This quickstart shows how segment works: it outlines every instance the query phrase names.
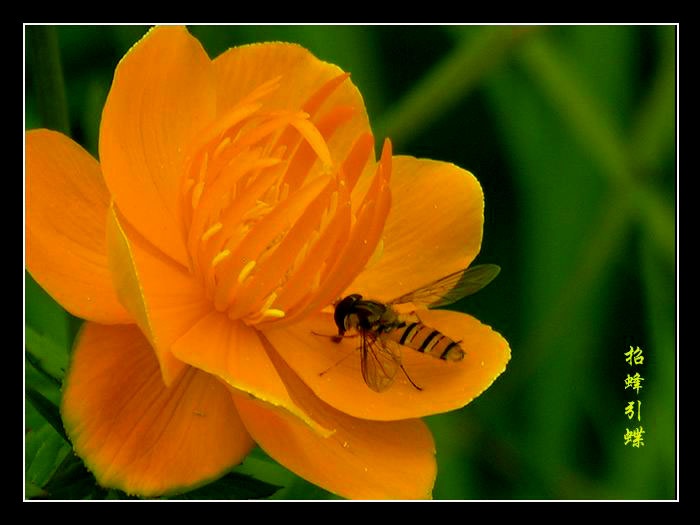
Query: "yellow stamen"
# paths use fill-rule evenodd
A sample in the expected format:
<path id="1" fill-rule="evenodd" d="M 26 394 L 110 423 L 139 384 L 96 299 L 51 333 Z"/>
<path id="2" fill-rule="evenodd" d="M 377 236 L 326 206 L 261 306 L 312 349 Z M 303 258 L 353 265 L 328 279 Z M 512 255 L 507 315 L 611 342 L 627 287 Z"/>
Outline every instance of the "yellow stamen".
<path id="1" fill-rule="evenodd" d="M 238 283 L 241 283 L 247 278 L 254 268 L 256 264 L 256 260 L 252 260 L 247 263 L 244 267 L 239 274 L 238 279 Z"/>
<path id="2" fill-rule="evenodd" d="M 187 178 L 184 183 L 183 190 L 184 193 L 186 193 L 194 186 L 195 182 L 193 178 Z"/>
<path id="3" fill-rule="evenodd" d="M 338 200 L 338 191 L 334 191 L 330 197 L 330 202 L 328 207 L 322 214 L 320 223 L 319 227 L 319 231 L 323 230 L 327 225 L 330 219 L 330 218 L 334 216 L 337 210 Z"/>
<path id="4" fill-rule="evenodd" d="M 308 121 L 308 114 L 303 113 L 299 113 L 292 119 L 290 123 L 304 138 L 325 166 L 332 166 L 332 158 L 325 140 L 319 131 L 312 123 Z"/>
<path id="5" fill-rule="evenodd" d="M 286 314 L 283 310 L 275 309 L 268 309 L 263 312 L 263 317 L 283 318 Z"/>
<path id="6" fill-rule="evenodd" d="M 212 268 L 214 267 L 218 264 L 224 259 L 231 255 L 231 251 L 228 249 L 224 249 L 215 256 L 212 260 L 211 264 Z"/>
<path id="7" fill-rule="evenodd" d="M 202 242 L 205 242 L 215 234 L 220 231 L 223 227 L 223 225 L 221 222 L 217 222 L 208 229 L 206 231 L 202 236 L 201 238 Z"/>
<path id="8" fill-rule="evenodd" d="M 204 188 L 204 181 L 199 181 L 194 188 L 192 194 L 192 208 L 195 209 L 197 208 Z"/>
<path id="9" fill-rule="evenodd" d="M 273 291 L 267 298 L 264 304 L 261 309 L 261 311 L 267 311 L 277 298 L 277 294 Z"/>
<path id="10" fill-rule="evenodd" d="M 288 183 L 284 183 L 282 186 L 281 190 L 278 197 L 278 202 L 283 200 L 287 198 L 288 197 L 290 188 Z"/>
<path id="11" fill-rule="evenodd" d="M 218 158 L 221 153 L 231 142 L 231 138 L 227 136 L 219 143 L 213 153 L 212 157 L 214 160 Z"/>
<path id="12" fill-rule="evenodd" d="M 336 191 L 331 194 L 330 203 L 328 210 L 328 215 L 330 216 L 334 215 L 337 209 L 338 201 L 338 192 Z"/>
<path id="13" fill-rule="evenodd" d="M 204 155 L 200 168 L 198 176 L 198 181 L 201 182 L 204 180 L 206 172 L 208 168 L 208 152 L 205 152 Z"/>

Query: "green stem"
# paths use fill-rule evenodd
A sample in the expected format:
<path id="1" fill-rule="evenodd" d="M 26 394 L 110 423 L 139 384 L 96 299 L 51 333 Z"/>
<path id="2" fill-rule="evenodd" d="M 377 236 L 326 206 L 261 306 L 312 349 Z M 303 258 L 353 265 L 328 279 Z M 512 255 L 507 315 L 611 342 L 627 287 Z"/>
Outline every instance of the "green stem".
<path id="1" fill-rule="evenodd" d="M 58 46 L 56 28 L 52 26 L 26 26 L 26 48 L 28 59 L 28 67 L 31 73 L 35 87 L 40 118 L 43 126 L 55 130 L 68 134 L 70 130 L 66 96 Z"/>

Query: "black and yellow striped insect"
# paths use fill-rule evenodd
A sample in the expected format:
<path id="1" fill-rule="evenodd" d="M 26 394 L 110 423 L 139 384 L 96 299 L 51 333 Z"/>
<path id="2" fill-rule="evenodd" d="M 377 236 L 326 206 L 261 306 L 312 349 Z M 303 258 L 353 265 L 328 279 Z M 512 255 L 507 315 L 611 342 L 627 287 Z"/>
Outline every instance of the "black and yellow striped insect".
<path id="1" fill-rule="evenodd" d="M 373 391 L 382 392 L 391 386 L 399 367 L 414 387 L 421 390 L 409 377 L 401 362 L 401 345 L 445 361 L 461 361 L 464 356 L 464 351 L 459 342 L 424 324 L 414 315 L 417 320 L 410 322 L 411 316 L 406 317 L 399 314 L 392 306 L 409 303 L 419 307 L 435 308 L 451 304 L 462 298 L 478 291 L 491 282 L 500 272 L 499 265 L 485 264 L 458 271 L 386 303 L 365 299 L 359 294 L 348 295 L 335 303 L 334 319 L 339 334 L 332 338 L 338 343 L 348 331 L 356 332 L 360 339 L 361 370 L 364 381 Z"/>

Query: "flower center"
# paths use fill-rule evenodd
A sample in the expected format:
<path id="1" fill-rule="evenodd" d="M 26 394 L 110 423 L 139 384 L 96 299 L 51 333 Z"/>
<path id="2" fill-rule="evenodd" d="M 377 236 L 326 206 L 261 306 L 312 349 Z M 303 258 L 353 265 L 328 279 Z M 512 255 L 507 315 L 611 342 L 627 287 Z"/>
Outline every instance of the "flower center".
<path id="1" fill-rule="evenodd" d="M 261 101 L 279 87 L 279 78 L 261 85 L 202 134 L 189 159 L 187 173 L 181 188 L 181 201 L 191 272 L 200 278 L 207 295 L 218 311 L 226 312 L 229 318 L 250 324 L 289 321 L 330 304 L 344 290 L 369 260 L 377 247 L 390 204 L 388 181 L 391 170 L 391 150 L 387 141 L 373 180 L 363 198 L 351 200 L 351 194 L 373 151 L 373 137 L 369 134 L 359 135 L 343 163 L 334 163 L 326 143 L 336 130 L 352 117 L 354 109 L 339 105 L 318 116 L 324 101 L 349 76 L 344 74 L 329 81 L 310 98 L 300 111 L 265 110 Z"/>

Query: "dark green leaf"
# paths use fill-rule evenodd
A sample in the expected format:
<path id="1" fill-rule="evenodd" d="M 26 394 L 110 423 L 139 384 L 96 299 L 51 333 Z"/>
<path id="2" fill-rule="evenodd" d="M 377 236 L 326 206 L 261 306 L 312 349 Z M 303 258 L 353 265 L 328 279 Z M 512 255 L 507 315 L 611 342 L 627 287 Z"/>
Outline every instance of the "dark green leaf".
<path id="1" fill-rule="evenodd" d="M 220 479 L 207 485 L 183 494 L 177 495 L 166 499 L 189 500 L 234 500 L 266 498 L 278 491 L 281 487 L 267 483 L 239 473 L 232 472 Z"/>
<path id="2" fill-rule="evenodd" d="M 31 388 L 28 388 L 26 394 L 27 399 L 46 420 L 59 434 L 66 442 L 70 442 L 64 430 L 58 407 L 40 393 Z"/>
<path id="3" fill-rule="evenodd" d="M 69 133 L 70 129 L 65 89 L 56 33 L 56 28 L 51 26 L 28 26 L 26 32 L 26 47 L 30 72 L 33 76 L 39 112 L 41 118 L 42 126 L 65 133 Z"/>
<path id="4" fill-rule="evenodd" d="M 43 488 L 48 493 L 47 499 L 102 499 L 106 497 L 107 491 L 97 485 L 95 478 L 86 468 L 80 458 L 70 453 L 63 462 L 49 482 Z"/>
<path id="5" fill-rule="evenodd" d="M 41 417 L 41 422 L 39 426 L 32 427 L 26 435 L 25 442 L 25 482 L 30 483 L 38 487 L 42 487 L 50 480 L 66 457 L 71 454 L 71 446 Z"/>
<path id="6" fill-rule="evenodd" d="M 42 358 L 48 357 L 43 354 L 44 350 L 63 355 L 66 362 L 71 348 L 72 343 L 78 328 L 76 320 L 48 295 L 32 277 L 29 273 L 25 272 L 25 326 L 31 328 L 40 339 L 41 345 L 33 345 L 35 356 L 40 351 Z M 51 341 L 48 346 L 44 345 L 47 341 Z M 27 345 L 30 341 L 28 336 Z"/>
<path id="7" fill-rule="evenodd" d="M 46 370 L 42 364 L 37 357 L 36 357 L 28 350 L 25 356 L 27 360 L 43 377 L 47 379 L 53 384 L 59 388 L 61 387 L 61 380 Z"/>

